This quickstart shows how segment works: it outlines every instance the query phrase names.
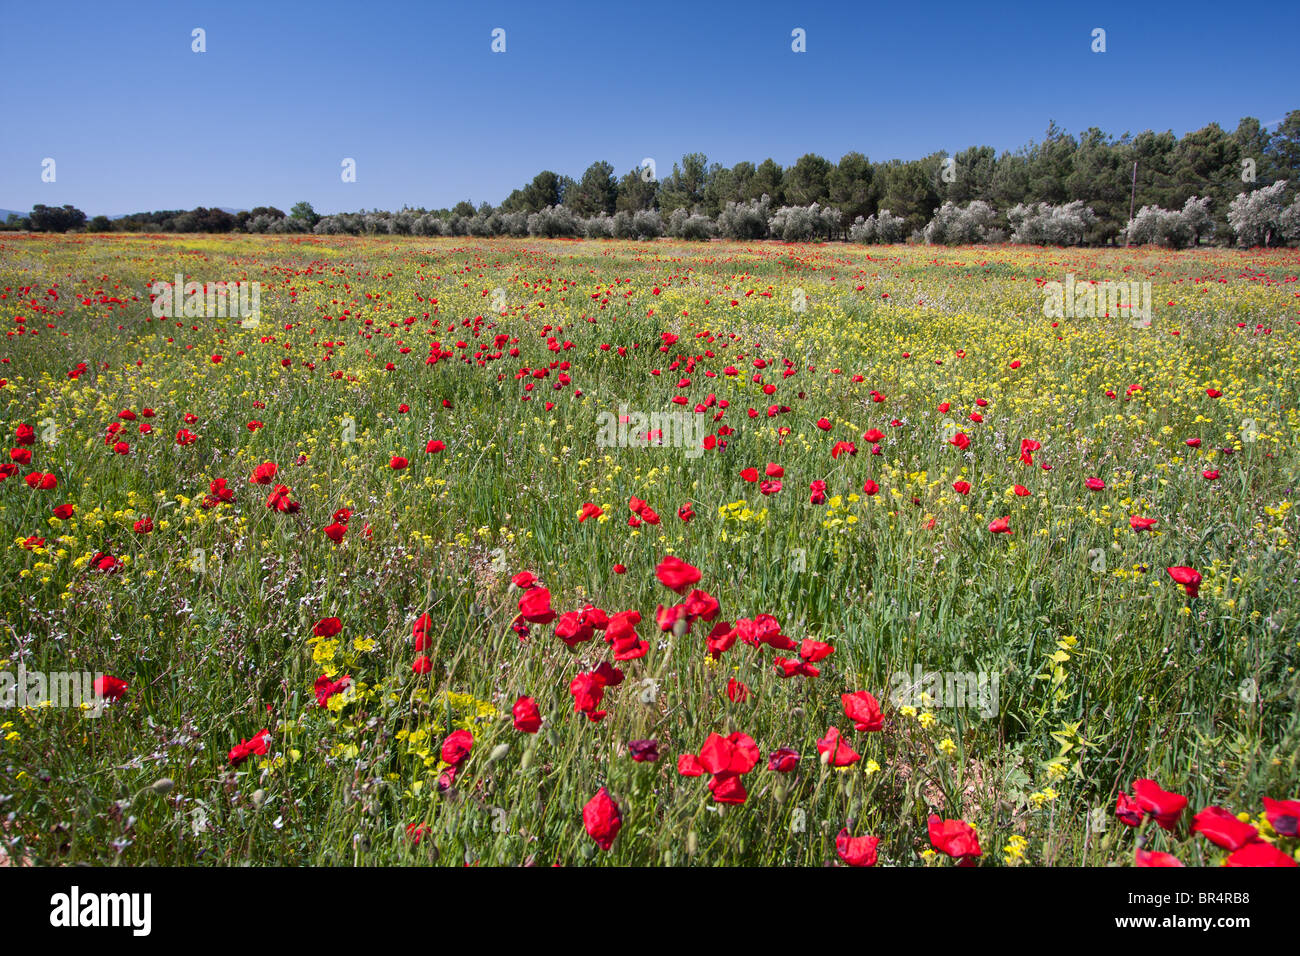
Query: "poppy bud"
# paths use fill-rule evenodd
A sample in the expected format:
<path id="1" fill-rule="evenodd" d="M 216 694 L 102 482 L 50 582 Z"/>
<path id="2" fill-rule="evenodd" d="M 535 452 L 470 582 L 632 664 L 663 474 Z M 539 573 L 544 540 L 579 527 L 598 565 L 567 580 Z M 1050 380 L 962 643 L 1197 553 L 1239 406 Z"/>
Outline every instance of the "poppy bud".
<path id="1" fill-rule="evenodd" d="M 171 791 L 174 787 L 174 781 L 170 778 L 163 777 L 156 780 L 151 786 L 152 791 L 157 794 L 163 795 Z"/>

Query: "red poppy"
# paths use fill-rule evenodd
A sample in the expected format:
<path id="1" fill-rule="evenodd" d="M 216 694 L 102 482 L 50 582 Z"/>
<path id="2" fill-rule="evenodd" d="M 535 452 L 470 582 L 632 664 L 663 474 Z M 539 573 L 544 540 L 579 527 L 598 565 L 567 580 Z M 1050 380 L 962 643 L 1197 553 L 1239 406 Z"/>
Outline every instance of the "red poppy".
<path id="1" fill-rule="evenodd" d="M 450 734 L 443 742 L 440 753 L 441 759 L 454 767 L 459 767 L 470 755 L 474 742 L 472 733 L 464 729 L 458 729 Z"/>
<path id="2" fill-rule="evenodd" d="M 124 695 L 128 688 L 127 682 L 110 675 L 103 675 L 95 679 L 93 686 L 93 690 L 96 696 L 112 701 L 116 701 Z"/>
<path id="3" fill-rule="evenodd" d="M 395 455 L 391 457 L 389 465 L 392 470 L 403 470 L 408 466 L 409 462 L 405 457 Z"/>
<path id="4" fill-rule="evenodd" d="M 265 462 L 255 468 L 249 479 L 250 483 L 263 484 L 272 484 L 275 475 L 278 470 L 278 466 L 274 463 L 270 462 Z"/>
<path id="5" fill-rule="evenodd" d="M 251 755 L 265 755 L 268 751 L 270 730 L 264 728 L 248 740 L 242 741 L 230 750 L 228 756 L 229 762 L 234 766 L 239 766 Z"/>
<path id="6" fill-rule="evenodd" d="M 943 819 L 933 814 L 928 817 L 929 838 L 933 846 L 938 850 L 953 858 L 968 864 L 982 854 L 976 832 L 970 824 L 960 819 Z"/>
<path id="7" fill-rule="evenodd" d="M 597 518 L 604 514 L 603 509 L 593 503 L 588 502 L 583 505 L 578 519 L 580 523 L 592 518 Z"/>
<path id="8" fill-rule="evenodd" d="M 837 854 L 846 864 L 856 867 L 863 867 L 874 866 L 877 861 L 877 846 L 880 838 L 873 836 L 850 837 L 847 828 L 843 828 L 837 836 L 836 841 L 836 848 Z"/>
<path id="9" fill-rule="evenodd" d="M 855 728 L 861 732 L 870 732 L 879 731 L 883 726 L 884 718 L 876 698 L 869 693 L 865 692 L 846 693 L 841 695 L 842 704 L 845 715 L 855 724 Z"/>
<path id="10" fill-rule="evenodd" d="M 610 796 L 605 788 L 601 787 L 592 799 L 583 808 L 583 820 L 586 831 L 603 851 L 610 849 L 622 825 L 621 813 L 618 803 Z"/>
<path id="11" fill-rule="evenodd" d="M 775 772 L 788 773 L 794 770 L 800 758 L 799 753 L 791 748 L 787 747 L 782 747 L 773 751 L 769 756 L 768 769 Z"/>
<path id="12" fill-rule="evenodd" d="M 1001 533 L 1012 534 L 1009 525 L 1009 516 L 1004 516 L 993 520 L 988 526 L 988 530 L 992 533 L 996 534 Z"/>
<path id="13" fill-rule="evenodd" d="M 1130 518 L 1130 525 L 1133 530 L 1138 531 L 1148 530 L 1157 524 L 1157 519 L 1141 517 L 1133 514 Z"/>
<path id="14" fill-rule="evenodd" d="M 347 688 L 351 683 L 350 675 L 345 675 L 337 681 L 331 680 L 328 675 L 322 674 L 315 680 L 313 688 L 319 708 L 327 708 L 329 699 Z"/>
<path id="15" fill-rule="evenodd" d="M 1253 826 L 1240 820 L 1224 808 L 1217 806 L 1212 806 L 1204 809 L 1194 816 L 1191 828 L 1193 833 L 1199 833 L 1216 845 L 1227 850 L 1234 851 L 1259 838 L 1258 830 Z"/>
<path id="16" fill-rule="evenodd" d="M 1181 566 L 1167 568 L 1168 573 L 1175 582 L 1184 586 L 1187 595 L 1194 598 L 1198 596 L 1202 577 L 1198 571 L 1190 567 Z"/>
<path id="17" fill-rule="evenodd" d="M 346 523 L 334 522 L 324 528 L 323 531 L 330 540 L 336 544 L 340 543 L 343 539 L 347 531 L 347 527 Z"/>
<path id="18" fill-rule="evenodd" d="M 632 759 L 637 762 L 657 762 L 659 757 L 658 742 L 652 739 L 631 740 L 627 746 Z"/>
<path id="19" fill-rule="evenodd" d="M 824 762 L 834 767 L 848 766 L 860 760 L 860 754 L 856 753 L 842 738 L 837 727 L 831 726 L 824 737 L 817 741 L 816 747 Z"/>
<path id="20" fill-rule="evenodd" d="M 1136 803 L 1142 810 L 1155 818 L 1159 826 L 1167 830 L 1172 830 L 1189 802 L 1186 797 L 1162 790 L 1154 781 L 1147 779 L 1133 780 L 1132 789 Z"/>
<path id="21" fill-rule="evenodd" d="M 656 567 L 656 576 L 663 585 L 679 594 L 684 594 L 687 589 L 699 581 L 702 573 L 698 569 L 674 556 L 669 555 L 664 557 Z"/>
<path id="22" fill-rule="evenodd" d="M 970 444 L 970 439 L 964 432 L 957 432 L 948 442 L 960 450 L 966 450 Z"/>
<path id="23" fill-rule="evenodd" d="M 541 587 L 535 587 L 528 590 L 518 604 L 521 616 L 530 624 L 548 624 L 557 617 L 557 612 L 551 608 L 551 595 L 548 589 Z"/>
<path id="24" fill-rule="evenodd" d="M 426 675 L 430 673 L 432 669 L 432 662 L 426 655 L 419 655 L 412 664 L 412 671 L 419 675 Z"/>
<path id="25" fill-rule="evenodd" d="M 1126 794 L 1121 792 L 1118 797 L 1115 812 L 1115 816 L 1124 824 L 1131 827 L 1138 827 L 1142 822 L 1145 813 L 1138 802 Z"/>
<path id="26" fill-rule="evenodd" d="M 517 699 L 512 708 L 513 724 L 516 730 L 524 733 L 535 734 L 539 729 L 543 720 L 535 700 L 530 697 L 522 696 Z"/>
<path id="27" fill-rule="evenodd" d="M 1298 865 L 1294 858 L 1271 844 L 1261 841 L 1249 843 L 1228 856 L 1223 865 L 1230 867 L 1294 867 Z"/>
<path id="28" fill-rule="evenodd" d="M 1276 833 L 1282 836 L 1291 837 L 1300 836 L 1300 800 L 1274 800 L 1265 796 L 1262 801 L 1265 809 L 1266 817 Z"/>
<path id="29" fill-rule="evenodd" d="M 1183 863 L 1170 854 L 1157 851 L 1148 851 L 1140 848 L 1135 851 L 1135 857 L 1134 866 L 1139 867 L 1184 867 Z"/>

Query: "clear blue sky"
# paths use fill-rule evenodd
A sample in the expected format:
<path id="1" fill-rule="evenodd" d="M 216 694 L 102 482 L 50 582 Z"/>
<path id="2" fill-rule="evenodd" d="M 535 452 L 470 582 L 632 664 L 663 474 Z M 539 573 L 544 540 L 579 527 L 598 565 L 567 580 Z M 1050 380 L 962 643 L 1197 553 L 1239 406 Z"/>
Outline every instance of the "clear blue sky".
<path id="1" fill-rule="evenodd" d="M 1034 1 L 970 3 L 857 0 L 836 5 L 798 2 L 527 2 L 173 2 L 0 2 L 0 116 L 0 209 L 71 203 L 93 215 L 205 205 L 245 208 L 310 200 L 319 212 L 449 206 L 463 198 L 496 203 L 545 167 L 577 178 L 593 160 L 609 160 L 620 175 L 649 155 L 664 175 L 687 150 L 726 164 L 771 157 L 786 166 L 807 151 L 835 160 L 852 149 L 880 161 L 984 144 L 1012 150 L 1041 137 L 1050 119 L 1074 133 L 1094 125 L 1117 135 L 1149 128 L 1183 133 L 1215 120 L 1230 131 L 1244 114 L 1274 122 L 1300 104 L 1296 51 L 1300 3 Z M 357 159 L 357 183 L 340 182 L 340 160 Z M 1092 28 L 1107 29 L 1107 53 L 1090 52 Z M 206 29 L 207 53 L 191 52 L 191 29 Z M 791 30 L 807 30 L 807 53 L 791 52 Z M 40 182 L 44 157 L 57 160 L 57 182 Z M 506 29 L 506 53 L 489 51 L 494 27 Z"/>

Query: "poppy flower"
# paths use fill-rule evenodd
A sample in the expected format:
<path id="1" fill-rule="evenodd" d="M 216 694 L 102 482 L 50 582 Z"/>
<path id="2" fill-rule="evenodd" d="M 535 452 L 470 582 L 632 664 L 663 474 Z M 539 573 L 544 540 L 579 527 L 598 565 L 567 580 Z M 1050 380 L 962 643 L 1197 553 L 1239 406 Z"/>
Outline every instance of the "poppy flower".
<path id="1" fill-rule="evenodd" d="M 856 447 L 853 442 L 839 441 L 832 448 L 831 454 L 832 458 L 836 460 L 842 455 L 846 454 L 850 456 L 854 456 L 858 453 Z"/>
<path id="2" fill-rule="evenodd" d="M 1012 534 L 1009 524 L 1009 516 L 1004 516 L 993 520 L 988 527 L 989 532 L 996 534 L 1003 533 L 1008 534 Z"/>
<path id="3" fill-rule="evenodd" d="M 742 470 L 740 473 L 740 477 L 745 481 L 749 483 L 753 483 L 758 481 L 758 472 L 756 468 L 751 467 Z"/>
<path id="4" fill-rule="evenodd" d="M 542 718 L 536 702 L 532 697 L 520 696 L 512 707 L 513 724 L 516 730 L 524 733 L 533 734 L 537 733 L 542 723 Z"/>
<path id="5" fill-rule="evenodd" d="M 656 567 L 656 576 L 663 585 L 679 594 L 684 594 L 687 589 L 697 583 L 701 577 L 701 573 L 698 569 L 674 556 L 668 555 L 663 558 Z"/>
<path id="6" fill-rule="evenodd" d="M 817 751 L 822 755 L 822 761 L 834 767 L 849 766 L 861 759 L 859 754 L 852 749 L 842 738 L 837 727 L 831 726 L 824 737 L 816 742 Z"/>
<path id="7" fill-rule="evenodd" d="M 249 479 L 250 483 L 263 484 L 272 484 L 275 475 L 278 470 L 278 466 L 274 463 L 270 462 L 266 462 L 257 466 L 254 470 Z"/>
<path id="8" fill-rule="evenodd" d="M 877 861 L 877 846 L 880 838 L 873 836 L 850 837 L 847 828 L 843 828 L 836 838 L 836 852 L 840 859 L 850 866 L 859 867 L 865 867 L 874 866 Z"/>
<path id="9" fill-rule="evenodd" d="M 821 480 L 816 480 L 810 483 L 810 504 L 824 504 L 827 499 L 825 482 Z"/>
<path id="10" fill-rule="evenodd" d="M 879 485 L 874 481 L 870 479 L 865 481 L 862 491 L 869 497 L 876 495 L 880 490 Z"/>
<path id="11" fill-rule="evenodd" d="M 799 753 L 790 747 L 781 747 L 769 753 L 768 769 L 775 772 L 788 773 L 795 769 L 800 758 Z"/>
<path id="12" fill-rule="evenodd" d="M 601 787 L 592 799 L 583 808 L 583 820 L 586 831 L 602 850 L 609 851 L 622 825 L 621 813 L 618 803 L 610 796 L 605 788 Z"/>
<path id="13" fill-rule="evenodd" d="M 966 450 L 970 444 L 970 438 L 964 432 L 957 432 L 948 442 L 960 450 Z"/>
<path id="14" fill-rule="evenodd" d="M 1097 491 L 1104 490 L 1106 486 L 1104 481 L 1095 477 L 1090 477 L 1085 482 L 1086 487 L 1090 490 Z"/>
<path id="15" fill-rule="evenodd" d="M 631 740 L 627 746 L 632 759 L 637 762 L 657 762 L 659 756 L 657 740 L 649 739 Z"/>
<path id="16" fill-rule="evenodd" d="M 569 690 L 574 699 L 574 712 L 584 714 L 592 723 L 601 720 L 608 712 L 597 709 L 602 701 L 606 683 L 605 678 L 596 672 L 582 672 L 575 676 L 570 684 Z"/>
<path id="17" fill-rule="evenodd" d="M 695 513 L 690 502 L 686 502 L 678 508 L 677 514 L 680 520 L 687 523 L 695 517 Z"/>
<path id="18" fill-rule="evenodd" d="M 1130 525 L 1133 530 L 1138 531 L 1148 530 L 1157 524 L 1157 519 L 1148 518 L 1132 515 L 1130 518 Z"/>
<path id="19" fill-rule="evenodd" d="M 69 503 L 65 503 L 55 507 L 52 512 L 53 516 L 61 520 L 66 520 L 72 517 L 76 511 L 75 506 Z"/>
<path id="20" fill-rule="evenodd" d="M 419 655 L 413 663 L 411 668 L 412 672 L 418 675 L 426 675 L 430 673 L 432 669 L 432 661 L 425 655 Z"/>
<path id="21" fill-rule="evenodd" d="M 597 518 L 604 514 L 603 509 L 593 503 L 588 502 L 583 504 L 578 520 L 581 523 L 591 518 Z"/>
<path id="22" fill-rule="evenodd" d="M 251 755 L 265 755 L 268 751 L 270 730 L 264 728 L 248 740 L 242 741 L 230 750 L 228 756 L 229 761 L 232 766 L 239 766 Z"/>
<path id="23" fill-rule="evenodd" d="M 539 624 L 543 625 L 549 623 L 557 617 L 557 612 L 551 608 L 551 595 L 548 589 L 541 587 L 536 587 L 528 590 L 518 604 L 521 616 L 530 624 Z"/>
<path id="24" fill-rule="evenodd" d="M 1261 841 L 1257 841 L 1248 844 L 1229 855 L 1222 865 L 1230 867 L 1294 867 L 1298 865 L 1294 858 L 1271 844 Z"/>
<path id="25" fill-rule="evenodd" d="M 1294 800 L 1275 800 L 1265 796 L 1262 801 L 1265 809 L 1266 818 L 1277 834 L 1288 837 L 1300 836 L 1300 801 Z"/>
<path id="26" fill-rule="evenodd" d="M 884 718 L 878 703 L 874 696 L 865 692 L 846 693 L 841 695 L 843 710 L 847 718 L 854 722 L 855 728 L 861 732 L 870 732 L 879 731 L 883 726 Z"/>
<path id="27" fill-rule="evenodd" d="M 409 462 L 405 457 L 393 455 L 390 460 L 389 467 L 394 470 L 402 470 L 408 467 Z"/>
<path id="28" fill-rule="evenodd" d="M 942 819 L 937 815 L 931 814 L 928 819 L 928 836 L 934 848 L 955 859 L 968 863 L 982 854 L 976 832 L 970 824 L 960 819 Z"/>
<path id="29" fill-rule="evenodd" d="M 1198 596 L 1202 577 L 1198 571 L 1190 567 L 1181 566 L 1167 568 L 1167 572 L 1175 582 L 1184 586 L 1186 595 L 1194 598 Z"/>
<path id="30" fill-rule="evenodd" d="M 1118 796 L 1115 812 L 1115 816 L 1124 824 L 1131 827 L 1136 827 L 1141 824 L 1144 816 L 1144 811 L 1137 801 L 1122 791 Z"/>
<path id="31" fill-rule="evenodd" d="M 1140 848 L 1135 851 L 1134 866 L 1139 867 L 1184 867 L 1184 864 L 1171 854 L 1157 851 L 1148 851 Z"/>
<path id="32" fill-rule="evenodd" d="M 472 733 L 464 729 L 458 729 L 450 734 L 443 742 L 440 752 L 441 759 L 454 767 L 459 767 L 470 755 L 474 742 Z"/>
<path id="33" fill-rule="evenodd" d="M 863 434 L 862 439 L 870 444 L 876 444 L 882 441 L 885 436 L 883 432 L 873 427 Z"/>
<path id="34" fill-rule="evenodd" d="M 782 490 L 783 484 L 780 480 L 769 480 L 760 482 L 759 488 L 761 493 L 766 496 L 778 493 Z"/>
<path id="35" fill-rule="evenodd" d="M 128 688 L 127 682 L 110 675 L 102 675 L 94 680 L 93 689 L 95 695 L 110 701 L 115 701 L 121 698 L 126 692 Z"/>
<path id="36" fill-rule="evenodd" d="M 734 703 L 744 702 L 751 696 L 751 692 L 747 685 L 735 679 L 735 677 L 729 677 L 727 688 L 727 695 L 729 700 Z"/>
<path id="37" fill-rule="evenodd" d="M 1162 790 L 1154 781 L 1147 779 L 1133 780 L 1132 789 L 1136 803 L 1144 812 L 1155 818 L 1159 826 L 1166 830 L 1172 830 L 1189 802 L 1186 797 Z"/>
<path id="38" fill-rule="evenodd" d="M 431 439 L 426 446 L 426 453 L 434 454 L 435 453 L 439 453 L 445 450 L 445 445 L 441 440 Z"/>
<path id="39" fill-rule="evenodd" d="M 325 534 L 333 543 L 338 544 L 342 541 L 347 531 L 347 525 L 336 521 L 325 527 L 323 530 Z"/>
<path id="40" fill-rule="evenodd" d="M 832 424 L 830 420 L 824 417 L 817 419 L 816 427 L 822 430 L 827 431 L 832 428 Z"/>
<path id="41" fill-rule="evenodd" d="M 1212 806 L 1204 809 L 1194 816 L 1191 828 L 1193 833 L 1199 833 L 1216 845 L 1230 851 L 1234 851 L 1251 842 L 1259 839 L 1259 833 L 1255 827 L 1240 820 L 1224 808 L 1217 806 Z"/>
<path id="42" fill-rule="evenodd" d="M 958 494 L 965 495 L 969 493 L 971 486 L 969 483 L 963 480 L 959 480 L 953 483 L 952 487 Z"/>
<path id="43" fill-rule="evenodd" d="M 1203 478 L 1207 480 L 1217 480 L 1220 475 L 1220 471 L 1216 469 L 1207 469 L 1202 472 Z"/>
<path id="44" fill-rule="evenodd" d="M 319 708 L 327 708 L 329 699 L 345 690 L 351 683 L 350 675 L 345 675 L 337 681 L 331 680 L 328 675 L 322 674 L 315 680 L 313 688 L 317 703 Z"/>

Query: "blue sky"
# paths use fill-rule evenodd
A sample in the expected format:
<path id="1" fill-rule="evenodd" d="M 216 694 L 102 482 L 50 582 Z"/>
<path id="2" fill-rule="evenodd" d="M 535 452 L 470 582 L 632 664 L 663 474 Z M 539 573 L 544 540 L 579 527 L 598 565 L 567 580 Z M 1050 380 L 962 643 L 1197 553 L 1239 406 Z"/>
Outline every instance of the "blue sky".
<path id="1" fill-rule="evenodd" d="M 1231 131 L 1245 114 L 1270 123 L 1300 105 L 1294 50 L 1300 31 L 1300 3 L 1232 5 L 1210 2 L 847 2 L 634 3 L 346 2 L 26 2 L 0 0 L 0 61 L 6 68 L 0 87 L 0 209 L 71 203 L 92 215 L 205 205 L 247 208 L 309 200 L 319 212 L 409 206 L 443 207 L 465 198 L 496 203 L 545 167 L 577 178 L 593 160 L 609 160 L 620 174 L 652 156 L 662 175 L 688 150 L 726 164 L 771 157 L 786 166 L 808 151 L 835 160 L 852 149 L 881 161 L 982 144 L 1012 150 L 1041 137 L 1050 119 L 1074 134 L 1092 125 L 1113 133 L 1171 129 L 1179 135 L 1215 120 Z M 1091 30 L 1107 30 L 1107 53 L 1091 53 Z M 357 160 L 357 182 L 341 182 L 342 158 Z M 506 53 L 491 53 L 491 30 L 506 29 Z M 207 53 L 191 52 L 193 28 L 206 29 Z M 806 30 L 807 53 L 791 52 L 791 30 Z M 55 158 L 57 182 L 41 182 L 41 162 Z"/>

